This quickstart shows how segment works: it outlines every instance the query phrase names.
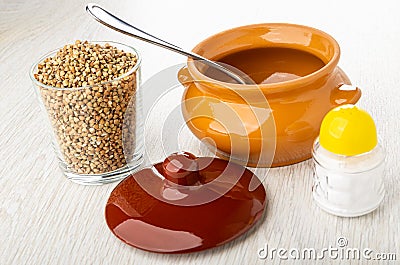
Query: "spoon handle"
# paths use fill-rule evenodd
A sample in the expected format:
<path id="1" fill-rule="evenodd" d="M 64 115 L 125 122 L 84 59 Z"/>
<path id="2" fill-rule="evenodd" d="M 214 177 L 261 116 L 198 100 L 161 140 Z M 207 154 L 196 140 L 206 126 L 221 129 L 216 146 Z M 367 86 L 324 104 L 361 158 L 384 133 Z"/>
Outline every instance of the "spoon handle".
<path id="1" fill-rule="evenodd" d="M 237 75 L 223 66 L 199 55 L 191 52 L 185 51 L 181 48 L 175 45 L 163 40 L 144 31 L 124 21 L 98 5 L 93 3 L 89 3 L 86 7 L 86 11 L 96 20 L 102 24 L 117 31 L 122 33 L 152 44 L 165 48 L 196 60 L 202 61 L 204 63 L 219 70 L 227 75 L 233 79 L 237 82 L 241 84 L 245 84 L 242 78 Z"/>

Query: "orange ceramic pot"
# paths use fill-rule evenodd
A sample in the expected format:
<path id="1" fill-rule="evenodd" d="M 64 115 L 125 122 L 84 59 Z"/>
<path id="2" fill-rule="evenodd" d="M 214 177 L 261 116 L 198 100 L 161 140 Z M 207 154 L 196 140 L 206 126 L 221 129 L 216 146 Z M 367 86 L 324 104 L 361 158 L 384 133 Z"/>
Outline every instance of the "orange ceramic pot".
<path id="1" fill-rule="evenodd" d="M 178 78 L 185 87 L 182 104 L 182 112 L 189 128 L 196 136 L 217 149 L 217 154 L 223 158 L 230 159 L 245 165 L 266 167 L 271 166 L 283 166 L 299 162 L 310 158 L 313 141 L 318 136 L 321 122 L 327 112 L 338 105 L 356 103 L 361 95 L 361 91 L 353 85 L 343 71 L 337 66 L 340 55 L 339 45 L 331 36 L 319 30 L 301 25 L 268 23 L 237 27 L 212 36 L 198 44 L 192 51 L 215 61 L 229 54 L 250 48 L 271 47 L 280 47 L 297 49 L 311 53 L 321 59 L 326 64 L 322 68 L 306 76 L 291 80 L 272 84 L 250 85 L 232 84 L 214 80 L 203 74 L 199 66 L 189 59 L 186 67 L 179 71 Z"/>

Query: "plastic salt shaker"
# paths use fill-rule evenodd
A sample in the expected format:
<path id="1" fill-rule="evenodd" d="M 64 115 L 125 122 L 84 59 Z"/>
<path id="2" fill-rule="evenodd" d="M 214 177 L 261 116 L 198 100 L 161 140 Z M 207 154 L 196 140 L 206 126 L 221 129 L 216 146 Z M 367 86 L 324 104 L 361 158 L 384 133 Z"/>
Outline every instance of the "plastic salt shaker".
<path id="1" fill-rule="evenodd" d="M 314 143 L 313 150 L 313 157 L 315 164 L 315 182 L 313 188 L 313 196 L 317 204 L 324 210 L 334 215 L 346 217 L 352 217 L 364 215 L 376 209 L 383 200 L 385 192 L 383 182 L 384 161 L 385 157 L 383 149 L 378 143 L 375 124 L 371 116 L 365 111 L 360 109 L 353 105 L 344 105 L 331 110 L 325 117 L 321 125 L 320 135 Z"/>

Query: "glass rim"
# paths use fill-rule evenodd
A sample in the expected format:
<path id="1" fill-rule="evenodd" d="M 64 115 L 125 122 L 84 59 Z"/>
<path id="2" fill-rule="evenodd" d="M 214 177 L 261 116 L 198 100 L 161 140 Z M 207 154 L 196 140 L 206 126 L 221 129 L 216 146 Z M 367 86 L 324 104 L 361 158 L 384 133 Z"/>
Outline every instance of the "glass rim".
<path id="1" fill-rule="evenodd" d="M 64 47 L 60 47 L 49 52 L 40 57 L 31 67 L 29 73 L 30 78 L 36 86 L 48 89 L 66 91 L 71 91 L 85 89 L 94 87 L 99 86 L 103 86 L 111 83 L 125 78 L 130 75 L 134 72 L 140 67 L 142 58 L 138 50 L 131 46 L 119 42 L 113 41 L 88 41 L 89 43 L 98 44 L 108 44 L 112 45 L 113 44 L 120 45 L 132 50 L 136 54 L 137 60 L 136 64 L 129 71 L 118 77 L 111 80 L 98 83 L 91 85 L 77 87 L 65 88 L 61 88 L 43 84 L 34 77 L 34 72 L 38 65 L 42 62 L 47 58 L 50 57 Z"/>

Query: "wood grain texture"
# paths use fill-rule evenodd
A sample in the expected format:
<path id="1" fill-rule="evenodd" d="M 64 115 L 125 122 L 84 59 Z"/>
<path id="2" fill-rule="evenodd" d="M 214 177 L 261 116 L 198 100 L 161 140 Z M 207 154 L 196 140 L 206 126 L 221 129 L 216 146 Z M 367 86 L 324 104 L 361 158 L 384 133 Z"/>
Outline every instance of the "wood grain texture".
<path id="1" fill-rule="evenodd" d="M 207 36 L 227 28 L 245 24 L 265 22 L 289 22 L 314 26 L 332 34 L 340 43 L 342 50 L 340 65 L 364 93 L 359 105 L 369 111 L 376 120 L 381 141 L 387 152 L 385 176 L 386 196 L 383 203 L 374 213 L 358 218 L 340 218 L 324 213 L 313 202 L 311 191 L 313 179 L 312 162 L 308 161 L 291 166 L 268 170 L 258 168 L 255 173 L 262 179 L 267 191 L 268 203 L 266 216 L 257 227 L 238 239 L 221 247 L 207 251 L 184 255 L 164 255 L 145 252 L 128 246 L 116 239 L 107 228 L 103 216 L 105 203 L 115 184 L 91 187 L 78 185 L 66 180 L 59 169 L 50 142 L 45 124 L 28 75 L 29 68 L 42 54 L 78 39 L 99 40 L 113 40 L 133 44 L 143 55 L 143 81 L 170 65 L 184 62 L 184 58 L 118 34 L 101 26 L 86 15 L 84 9 L 86 1 L 74 0 L 43 1 L 39 0 L 22 0 L 12 1 L 0 0 L 0 254 L 0 264 L 238 264 L 400 264 L 400 163 L 398 163 L 400 138 L 399 106 L 400 62 L 400 21 L 398 1 L 334 1 L 327 3 L 320 1 L 272 1 L 253 0 L 237 3 L 230 1 L 138 1 L 97 1 L 140 27 L 186 48 L 192 47 Z M 346 236 L 350 247 L 370 248 L 376 251 L 397 252 L 397 262 L 342 261 L 326 259 L 322 261 L 260 260 L 256 251 L 267 243 L 271 247 L 322 248 L 334 245 L 338 236 Z M 172 94 L 164 98 L 149 117 L 146 124 L 146 149 L 151 159 L 156 161 L 164 156 L 160 144 L 161 116 L 164 110 L 176 103 L 180 96 Z M 200 154 L 208 153 L 187 130 L 182 129 L 178 141 L 179 147 Z M 170 137 L 176 136 L 176 128 L 164 128 Z"/>

